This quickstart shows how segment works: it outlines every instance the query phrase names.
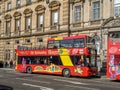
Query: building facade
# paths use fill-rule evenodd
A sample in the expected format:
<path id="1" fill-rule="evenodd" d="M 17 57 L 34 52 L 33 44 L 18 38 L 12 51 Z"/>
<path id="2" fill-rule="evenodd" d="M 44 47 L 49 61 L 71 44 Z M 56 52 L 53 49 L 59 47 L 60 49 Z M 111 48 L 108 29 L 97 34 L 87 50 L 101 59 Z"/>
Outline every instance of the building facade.
<path id="1" fill-rule="evenodd" d="M 114 16 L 119 16 L 120 12 L 120 0 L 0 0 L 0 61 L 7 62 L 11 60 L 15 61 L 16 57 L 16 53 L 15 48 L 16 50 L 17 45 L 24 45 L 32 47 L 37 46 L 42 47 L 46 47 L 47 43 L 47 39 L 50 37 L 65 36 L 77 35 L 81 34 L 85 34 L 93 37 L 96 47 L 98 51 L 98 55 L 101 55 L 100 50 L 101 46 L 102 48 L 102 54 L 104 54 L 107 49 L 107 44 L 105 40 L 106 40 L 107 35 L 103 33 L 109 32 L 108 28 L 113 26 L 114 28 L 114 25 L 109 24 L 109 22 L 113 22 L 115 21 Z M 100 58 L 105 60 L 105 56 Z M 111 26 L 106 26 L 106 25 L 110 25 Z"/>

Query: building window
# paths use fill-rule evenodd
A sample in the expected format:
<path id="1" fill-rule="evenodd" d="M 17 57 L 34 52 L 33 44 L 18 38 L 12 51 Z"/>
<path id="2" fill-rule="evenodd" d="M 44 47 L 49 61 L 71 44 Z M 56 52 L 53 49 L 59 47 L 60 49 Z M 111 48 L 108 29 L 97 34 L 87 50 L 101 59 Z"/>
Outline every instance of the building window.
<path id="1" fill-rule="evenodd" d="M 5 60 L 8 60 L 6 61 L 10 60 L 10 50 L 9 49 L 5 51 Z"/>
<path id="2" fill-rule="evenodd" d="M 43 40 L 42 38 L 37 38 L 37 42 L 39 43 L 44 41 Z"/>
<path id="3" fill-rule="evenodd" d="M 38 5 L 35 9 L 35 10 L 37 14 L 36 18 L 37 16 L 37 23 L 36 28 L 37 26 L 37 30 L 43 31 L 44 23 L 44 19 L 45 7 L 42 5 Z M 43 0 L 41 0 L 41 1 L 42 1 Z"/>
<path id="4" fill-rule="evenodd" d="M 81 6 L 75 6 L 74 17 L 74 22 L 77 23 L 81 21 Z"/>
<path id="5" fill-rule="evenodd" d="M 6 23 L 6 34 L 9 35 L 11 31 L 11 23 L 12 22 L 8 21 Z"/>
<path id="6" fill-rule="evenodd" d="M 59 15 L 61 8 L 60 10 L 61 2 L 60 4 L 59 0 L 55 1 L 57 0 L 54 0 L 49 3 L 49 7 L 51 11 L 50 19 L 51 23 L 50 21 L 51 29 L 52 30 L 58 30 L 59 26 L 59 17 L 60 19 Z"/>
<path id="7" fill-rule="evenodd" d="M 120 0 L 114 0 L 114 16 L 120 16 Z"/>
<path id="8" fill-rule="evenodd" d="M 100 1 L 96 1 L 98 2 L 93 2 L 93 20 L 97 20 L 100 19 Z"/>
<path id="9" fill-rule="evenodd" d="M 31 0 L 26 0 L 27 4 L 31 4 Z"/>
<path id="10" fill-rule="evenodd" d="M 38 23 L 37 26 L 39 29 L 43 27 L 43 14 L 38 14 L 37 21 L 38 19 Z"/>
<path id="11" fill-rule="evenodd" d="M 54 26 L 58 25 L 58 10 L 54 10 L 56 11 L 52 11 L 52 26 Z"/>
<path id="12" fill-rule="evenodd" d="M 19 44 L 19 40 L 15 40 L 15 44 Z"/>
<path id="13" fill-rule="evenodd" d="M 26 39 L 25 42 L 26 44 L 30 43 L 30 39 Z"/>
<path id="14" fill-rule="evenodd" d="M 20 0 L 16 0 L 16 6 L 19 7 L 20 7 Z"/>
<path id="15" fill-rule="evenodd" d="M 16 49 L 14 49 L 14 54 L 13 52 L 14 56 L 13 59 L 16 60 Z"/>
<path id="16" fill-rule="evenodd" d="M 92 40 L 91 40 L 93 44 L 94 44 L 97 51 L 97 54 L 100 54 L 100 37 L 96 35 L 94 36 L 93 36 Z"/>
<path id="17" fill-rule="evenodd" d="M 6 41 L 6 45 L 9 45 L 11 43 L 8 41 Z"/>
<path id="18" fill-rule="evenodd" d="M 32 21 L 32 13 L 33 11 L 32 10 L 27 8 L 27 9 L 24 10 L 25 18 L 25 33 L 27 31 L 28 32 L 29 32 L 32 27 L 31 25 L 32 23 L 31 19 Z M 29 30 L 29 31 L 28 31 L 28 30 Z"/>
<path id="19" fill-rule="evenodd" d="M 32 29 L 31 28 L 31 16 L 27 17 L 26 18 L 26 30 Z"/>
<path id="20" fill-rule="evenodd" d="M 7 5 L 7 10 L 11 10 L 12 6 L 10 1 Z"/>
<path id="21" fill-rule="evenodd" d="M 15 22 L 15 32 L 19 32 L 20 28 L 20 19 L 16 19 Z"/>

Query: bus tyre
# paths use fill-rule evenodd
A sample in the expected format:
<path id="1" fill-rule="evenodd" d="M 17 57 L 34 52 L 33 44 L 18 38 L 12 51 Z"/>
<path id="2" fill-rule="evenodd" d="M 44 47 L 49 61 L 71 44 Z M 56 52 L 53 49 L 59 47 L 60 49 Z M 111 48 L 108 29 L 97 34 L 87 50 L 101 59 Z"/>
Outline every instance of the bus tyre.
<path id="1" fill-rule="evenodd" d="M 62 74 L 63 74 L 64 77 L 70 77 L 71 73 L 70 75 L 70 70 L 68 69 L 64 69 Z"/>
<path id="2" fill-rule="evenodd" d="M 26 71 L 28 74 L 32 74 L 32 68 L 31 67 L 27 67 Z"/>

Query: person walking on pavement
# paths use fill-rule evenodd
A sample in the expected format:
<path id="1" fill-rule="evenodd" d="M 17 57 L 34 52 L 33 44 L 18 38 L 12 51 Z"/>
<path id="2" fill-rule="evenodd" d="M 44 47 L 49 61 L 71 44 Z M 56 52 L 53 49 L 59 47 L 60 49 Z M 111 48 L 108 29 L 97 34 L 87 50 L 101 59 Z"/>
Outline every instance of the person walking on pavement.
<path id="1" fill-rule="evenodd" d="M 13 61 L 11 59 L 10 64 L 10 68 L 14 67 L 13 66 Z"/>

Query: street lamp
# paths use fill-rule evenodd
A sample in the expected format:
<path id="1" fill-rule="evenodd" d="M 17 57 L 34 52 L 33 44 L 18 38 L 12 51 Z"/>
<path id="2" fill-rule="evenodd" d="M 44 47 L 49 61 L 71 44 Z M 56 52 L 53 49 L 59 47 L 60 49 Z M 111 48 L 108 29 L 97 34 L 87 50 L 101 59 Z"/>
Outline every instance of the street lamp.
<path id="1" fill-rule="evenodd" d="M 68 35 L 69 37 L 71 33 L 70 26 L 70 4 L 71 0 L 68 0 L 68 10 L 69 8 L 68 13 Z"/>
<path id="2" fill-rule="evenodd" d="M 102 44 L 103 40 L 102 39 L 102 33 L 103 35 L 102 31 L 103 33 L 102 29 L 103 29 L 101 25 L 100 29 L 101 35 L 101 41 L 100 41 L 101 43 L 100 47 L 102 51 Z"/>

